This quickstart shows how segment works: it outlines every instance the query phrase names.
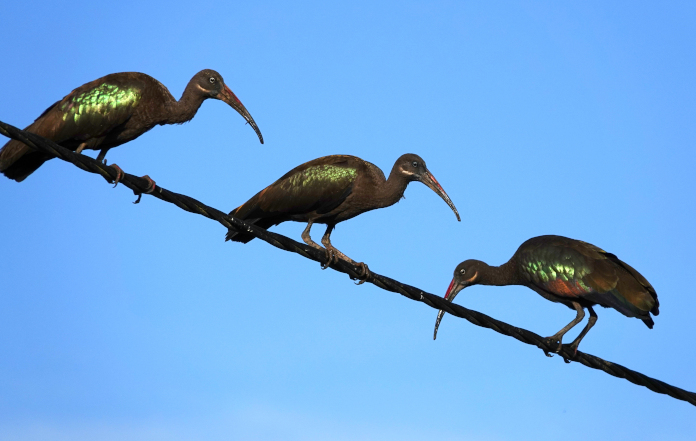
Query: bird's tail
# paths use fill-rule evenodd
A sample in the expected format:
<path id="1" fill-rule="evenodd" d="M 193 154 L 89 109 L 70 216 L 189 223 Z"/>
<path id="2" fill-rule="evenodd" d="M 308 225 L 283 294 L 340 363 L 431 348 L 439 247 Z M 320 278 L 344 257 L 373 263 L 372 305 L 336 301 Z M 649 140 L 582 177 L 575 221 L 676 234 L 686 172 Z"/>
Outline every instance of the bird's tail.
<path id="1" fill-rule="evenodd" d="M 654 323 L 654 322 L 651 317 L 643 318 L 642 316 L 641 319 L 649 329 L 653 329 Z"/>
<path id="2" fill-rule="evenodd" d="M 16 140 L 11 140 L 0 149 L 0 170 L 5 176 L 18 182 L 22 181 L 40 167 L 46 161 L 52 158 L 53 156 L 33 149 L 21 142 Z"/>
<path id="3" fill-rule="evenodd" d="M 226 235 L 225 241 L 231 240 L 236 242 L 247 243 L 257 237 L 247 232 L 230 229 Z M 245 221 L 245 223 L 254 225 L 262 228 L 267 229 L 279 223 L 275 218 L 259 218 L 249 219 L 239 218 Z M 234 217 L 238 209 L 236 209 L 229 213 L 230 216 Z"/>
<path id="4" fill-rule="evenodd" d="M 256 237 L 242 231 L 235 230 L 233 229 L 229 229 L 226 235 L 225 240 L 227 241 L 231 240 L 236 242 L 247 243 Z M 243 220 L 248 223 L 254 224 L 259 219 L 245 219 L 239 210 L 245 206 L 243 205 L 229 212 L 229 216 L 233 217 L 237 217 Z"/>
<path id="5" fill-rule="evenodd" d="M 236 242 L 247 243 L 256 237 L 252 235 L 243 231 L 233 230 L 235 229 L 229 229 L 226 235 L 225 240 L 227 241 L 231 240 Z M 244 220 L 248 223 L 255 223 L 252 221 Z M 230 212 L 230 216 L 234 216 L 234 212 Z"/>
<path id="6" fill-rule="evenodd" d="M 656 316 L 659 315 L 659 299 L 658 301 L 657 296 L 654 292 L 652 293 L 651 293 L 654 299 L 654 305 L 650 312 L 654 315 Z"/>

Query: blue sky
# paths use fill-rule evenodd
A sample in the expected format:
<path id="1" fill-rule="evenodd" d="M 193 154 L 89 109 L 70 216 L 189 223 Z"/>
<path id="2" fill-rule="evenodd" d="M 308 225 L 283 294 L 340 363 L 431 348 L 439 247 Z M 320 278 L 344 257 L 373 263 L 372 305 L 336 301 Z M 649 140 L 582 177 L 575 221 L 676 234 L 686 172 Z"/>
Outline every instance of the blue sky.
<path id="1" fill-rule="evenodd" d="M 299 163 L 328 154 L 354 154 L 389 171 L 396 158 L 409 151 L 421 155 L 458 207 L 462 222 L 425 185 L 411 184 L 402 202 L 340 224 L 331 237 L 336 247 L 380 273 L 442 295 L 458 262 L 472 257 L 500 265 L 528 238 L 543 234 L 558 234 L 588 241 L 614 253 L 646 275 L 659 293 L 661 312 L 653 330 L 612 310 L 598 309 L 599 321 L 580 346 L 583 350 L 692 391 L 696 390 L 693 270 L 695 246 L 696 7 L 691 3 L 579 2 L 251 2 L 223 3 L 73 2 L 61 4 L 22 1 L 3 5 L 0 120 L 23 128 L 51 104 L 79 85 L 115 71 L 142 71 L 162 81 L 177 98 L 192 75 L 204 68 L 217 69 L 257 121 L 267 143 L 262 146 L 237 113 L 219 101 L 207 101 L 190 124 L 157 128 L 106 156 L 131 174 L 150 174 L 160 185 L 228 212 Z M 2 248 L 0 261 L 0 438 L 11 440 L 232 440 L 494 440 L 691 439 L 696 429 L 693 406 L 556 357 L 453 317 L 444 318 L 437 341 L 431 341 L 436 310 L 367 284 L 355 287 L 346 276 L 256 240 L 246 245 L 225 243 L 222 226 L 147 196 L 136 206 L 131 192 L 55 159 L 21 184 L 0 178 Z M 550 336 L 572 319 L 573 312 L 521 287 L 476 287 L 459 294 L 457 302 L 538 334 Z M 304 224 L 285 223 L 274 230 L 298 240 Z"/>

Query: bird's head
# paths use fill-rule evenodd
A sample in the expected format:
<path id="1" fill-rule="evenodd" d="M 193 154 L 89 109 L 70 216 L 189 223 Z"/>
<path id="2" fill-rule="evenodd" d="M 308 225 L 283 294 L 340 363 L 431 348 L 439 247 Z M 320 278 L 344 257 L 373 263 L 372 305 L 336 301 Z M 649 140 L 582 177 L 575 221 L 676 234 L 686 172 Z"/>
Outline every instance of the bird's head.
<path id="1" fill-rule="evenodd" d="M 469 286 L 478 284 L 480 275 L 483 271 L 484 266 L 488 266 L 484 262 L 477 260 L 466 260 L 461 263 L 455 268 L 453 278 L 445 295 L 445 299 L 451 302 L 460 291 Z"/>
<path id="2" fill-rule="evenodd" d="M 421 182 L 430 188 L 440 196 L 448 205 L 452 209 L 456 216 L 458 221 L 461 221 L 458 211 L 449 197 L 442 187 L 432 174 L 427 168 L 424 160 L 419 156 L 415 154 L 403 154 L 397 161 L 395 165 L 395 170 L 408 181 L 417 181 Z"/>
<path id="3" fill-rule="evenodd" d="M 251 126 L 256 133 L 261 143 L 264 143 L 262 135 L 254 120 L 243 104 L 225 83 L 221 75 L 216 71 L 209 69 L 204 69 L 196 74 L 191 81 L 205 98 L 213 98 L 218 99 L 228 104 L 240 114 Z"/>
<path id="4" fill-rule="evenodd" d="M 450 283 L 444 298 L 451 303 L 459 292 L 468 286 L 475 285 L 479 282 L 479 278 L 487 264 L 478 260 L 466 260 L 458 265 L 455 269 L 452 281 Z M 438 313 L 434 331 L 434 339 L 436 338 L 438 329 L 445 311 L 441 310 Z"/>

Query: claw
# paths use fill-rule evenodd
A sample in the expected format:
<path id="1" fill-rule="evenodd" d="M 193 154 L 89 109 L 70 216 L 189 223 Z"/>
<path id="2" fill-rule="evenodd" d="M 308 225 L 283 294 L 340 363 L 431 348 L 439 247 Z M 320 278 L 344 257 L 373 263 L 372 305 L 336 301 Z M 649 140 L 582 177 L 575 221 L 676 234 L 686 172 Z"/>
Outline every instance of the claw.
<path id="1" fill-rule="evenodd" d="M 136 201 L 134 201 L 134 204 L 138 204 L 141 200 L 142 194 L 149 194 L 153 193 L 156 188 L 156 184 L 154 180 L 153 180 L 147 175 L 145 175 L 140 178 L 147 180 L 148 181 L 148 185 L 147 189 L 143 192 L 138 192 L 134 191 L 134 194 L 138 195 L 138 197 Z"/>
<path id="2" fill-rule="evenodd" d="M 371 277 L 371 273 L 368 267 L 365 263 L 361 262 L 357 264 L 361 269 L 361 273 L 358 277 L 358 281 L 355 285 L 360 285 L 364 283 Z"/>
<path id="3" fill-rule="evenodd" d="M 115 179 L 113 180 L 105 176 L 104 178 L 110 183 L 113 183 L 115 188 L 123 177 L 124 176 L 124 172 L 123 171 L 119 166 L 115 164 L 111 164 L 111 168 L 112 166 L 116 171 L 117 175 Z M 101 161 L 103 165 L 108 166 L 107 161 L 108 160 L 104 159 Z"/>
<path id="4" fill-rule="evenodd" d="M 571 344 L 569 347 L 572 351 L 573 354 L 571 358 L 570 356 L 570 360 L 574 360 L 577 355 L 578 349 L 578 344 L 572 343 Z M 570 362 L 566 360 L 566 362 L 567 362 L 569 363 Z"/>
<path id="5" fill-rule="evenodd" d="M 558 338 L 555 336 L 550 336 L 552 337 L 548 337 L 545 339 L 548 346 L 552 347 L 553 345 L 557 346 L 555 351 L 553 352 L 558 353 L 561 351 L 562 347 L 562 340 Z"/>
<path id="6" fill-rule="evenodd" d="M 321 269 L 323 270 L 327 269 L 330 265 L 338 262 L 338 257 L 334 251 L 333 248 L 329 247 L 330 248 L 326 248 L 327 260 L 325 263 L 321 264 Z"/>
<path id="7" fill-rule="evenodd" d="M 115 164 L 111 164 L 112 168 L 116 169 L 117 175 L 113 182 L 114 183 L 113 188 L 115 188 L 123 177 L 124 176 L 124 172 L 123 171 L 119 166 Z M 106 164 L 106 160 L 104 160 L 105 166 Z"/>
<path id="8" fill-rule="evenodd" d="M 141 177 L 149 182 L 148 189 L 143 193 L 148 194 L 149 194 L 153 193 L 156 187 L 156 185 L 155 181 L 151 179 L 148 175 L 145 175 Z"/>

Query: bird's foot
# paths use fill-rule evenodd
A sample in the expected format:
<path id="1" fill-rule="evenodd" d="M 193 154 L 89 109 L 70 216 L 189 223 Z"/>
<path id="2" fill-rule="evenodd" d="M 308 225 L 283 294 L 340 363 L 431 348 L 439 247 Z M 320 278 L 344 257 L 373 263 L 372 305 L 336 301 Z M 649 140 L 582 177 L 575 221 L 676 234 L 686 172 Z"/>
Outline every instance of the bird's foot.
<path id="1" fill-rule="evenodd" d="M 124 172 L 123 171 L 119 166 L 115 164 L 111 164 L 111 167 L 115 169 L 117 174 L 116 178 L 112 181 L 109 181 L 109 183 L 114 183 L 113 188 L 115 188 L 123 177 L 124 176 Z M 106 165 L 107 165 L 105 158 L 103 162 L 105 166 Z"/>
<path id="2" fill-rule="evenodd" d="M 134 201 L 134 204 L 138 204 L 141 200 L 142 194 L 149 194 L 153 193 L 156 187 L 156 185 L 155 181 L 151 179 L 148 175 L 145 175 L 140 178 L 147 180 L 148 181 L 148 185 L 147 189 L 143 192 L 135 191 L 134 189 L 134 195 L 135 193 L 138 197 L 136 201 Z"/>
<path id="3" fill-rule="evenodd" d="M 356 263 L 352 262 L 359 267 L 360 267 L 361 271 L 357 278 L 353 280 L 359 280 L 356 284 L 356 285 L 360 285 L 364 283 L 371 277 L 371 273 L 367 265 L 363 262 Z"/>
<path id="4" fill-rule="evenodd" d="M 327 260 L 325 263 L 321 264 L 321 269 L 323 270 L 327 269 L 330 265 L 337 263 L 339 259 L 335 249 L 334 248 L 330 246 L 326 248 Z"/>
<path id="5" fill-rule="evenodd" d="M 553 352 L 558 353 L 561 351 L 562 347 L 562 337 L 559 337 L 555 335 L 554 336 L 548 337 L 545 340 L 547 346 L 552 347 L 556 346 L 556 350 Z M 547 356 L 549 356 L 548 352 L 547 354 L 546 352 Z"/>
<path id="6" fill-rule="evenodd" d="M 574 341 L 574 342 L 569 345 L 567 345 L 572 355 L 569 359 L 564 358 L 564 362 L 565 360 L 567 364 L 571 362 L 568 360 L 574 360 L 577 355 L 579 343 Z"/>

